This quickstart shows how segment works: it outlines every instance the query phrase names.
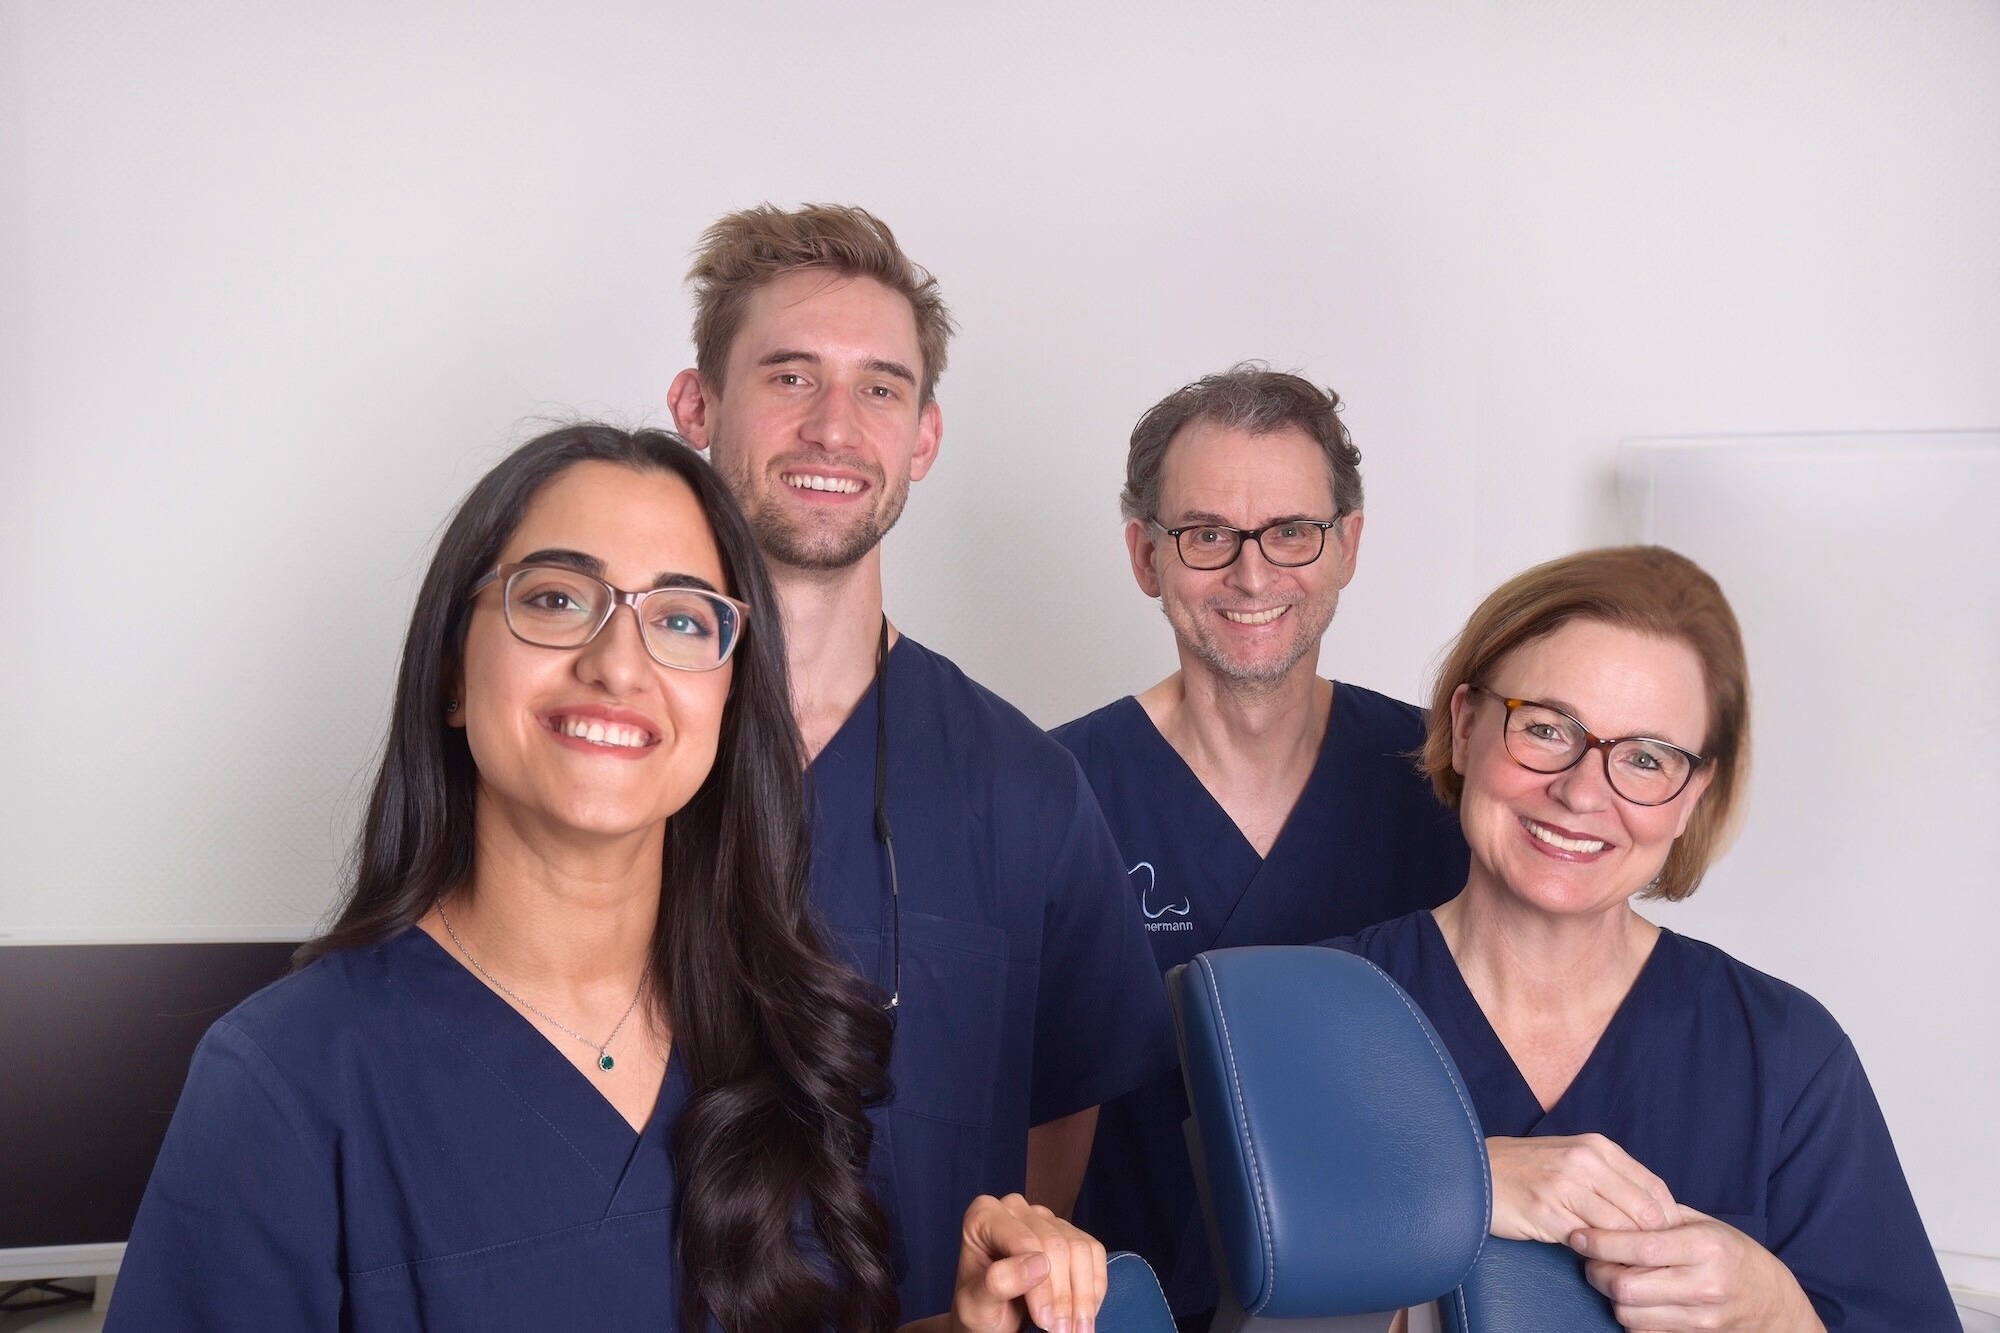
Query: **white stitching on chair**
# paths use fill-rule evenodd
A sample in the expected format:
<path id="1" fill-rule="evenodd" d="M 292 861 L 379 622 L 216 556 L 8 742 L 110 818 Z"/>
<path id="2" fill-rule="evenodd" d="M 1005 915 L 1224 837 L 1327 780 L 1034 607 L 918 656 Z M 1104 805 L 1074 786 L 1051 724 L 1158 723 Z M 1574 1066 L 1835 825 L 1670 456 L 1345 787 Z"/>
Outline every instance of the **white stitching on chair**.
<path id="1" fill-rule="evenodd" d="M 1268 1277 L 1264 1296 L 1249 1313 L 1259 1313 L 1268 1303 L 1276 1288 L 1275 1260 L 1272 1242 L 1270 1213 L 1255 1146 L 1252 1141 L 1237 1063 L 1213 965 L 1206 957 L 1198 955 L 1195 959 L 1209 979 L 1211 993 L 1216 997 L 1215 1011 L 1228 1063 L 1231 1088 L 1261 1223 L 1260 1233 Z"/>
<path id="2" fill-rule="evenodd" d="M 1477 1118 L 1461 1090 L 1457 1079 L 1449 1078 L 1451 1085 L 1472 1130 L 1475 1142 L 1479 1145 L 1482 1165 L 1482 1199 L 1490 1223 L 1492 1206 L 1490 1169 L 1486 1162 L 1485 1151 Z M 1391 984 L 1391 991 L 1419 1021 L 1418 1027 L 1439 1059 L 1440 1065 L 1449 1076 L 1450 1064 L 1431 1032 L 1426 1020 L 1402 990 L 1384 970 L 1366 958 L 1359 959 Z M 1475 1266 L 1483 1248 L 1485 1235 L 1481 1235 L 1474 1257 Z"/>
<path id="3" fill-rule="evenodd" d="M 1469 1317 L 1469 1311 L 1461 1284 L 1452 1293 L 1457 1305 L 1461 1333 L 1472 1333 Z"/>

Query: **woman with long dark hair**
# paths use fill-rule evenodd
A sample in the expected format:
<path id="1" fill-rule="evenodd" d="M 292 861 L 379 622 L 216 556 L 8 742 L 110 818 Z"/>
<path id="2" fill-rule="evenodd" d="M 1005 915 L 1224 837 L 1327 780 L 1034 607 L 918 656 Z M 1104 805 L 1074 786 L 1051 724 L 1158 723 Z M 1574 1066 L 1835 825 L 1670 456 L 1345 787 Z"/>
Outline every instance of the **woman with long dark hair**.
<path id="1" fill-rule="evenodd" d="M 108 1325 L 122 1329 L 890 1329 L 897 1315 L 887 1224 L 868 1182 L 870 1107 L 885 1098 L 890 1022 L 872 988 L 829 958 L 809 910 L 802 768 L 773 597 L 747 526 L 708 468 L 675 437 L 585 424 L 525 444 L 477 484 L 447 528 L 421 589 L 405 645 L 392 718 L 344 907 L 331 930 L 301 950 L 298 970 L 216 1023 L 197 1055 L 134 1231 Z M 976 1201 L 967 1215 L 958 1300 L 946 1326 L 1011 1330 L 1027 1308 L 1044 1325 L 1087 1327 L 1102 1289 L 1102 1250 L 1066 1224 L 1013 1198 Z"/>

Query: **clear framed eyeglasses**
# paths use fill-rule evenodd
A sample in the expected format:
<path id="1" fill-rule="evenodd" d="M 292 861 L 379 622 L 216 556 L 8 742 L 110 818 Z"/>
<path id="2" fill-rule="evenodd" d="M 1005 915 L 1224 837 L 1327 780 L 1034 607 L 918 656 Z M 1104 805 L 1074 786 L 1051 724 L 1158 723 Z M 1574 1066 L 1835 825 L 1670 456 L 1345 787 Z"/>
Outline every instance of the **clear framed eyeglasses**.
<path id="1" fill-rule="evenodd" d="M 1634 805 L 1655 806 L 1670 802 L 1683 791 L 1707 758 L 1666 741 L 1648 737 L 1599 738 L 1572 715 L 1545 703 L 1508 697 L 1475 683 L 1468 688 L 1505 705 L 1504 742 L 1508 754 L 1518 765 L 1538 773 L 1555 774 L 1576 766 L 1592 749 L 1602 753 L 1608 782 L 1615 794 Z"/>
<path id="2" fill-rule="evenodd" d="M 552 648 L 579 648 L 595 639 L 620 604 L 631 607 L 647 651 L 659 664 L 676 670 L 710 671 L 728 662 L 740 639 L 751 608 L 729 597 L 703 588 L 671 586 L 636 592 L 619 589 L 587 573 L 564 566 L 540 564 L 502 565 L 475 582 L 469 595 L 475 597 L 492 582 L 501 582 L 505 622 L 515 637 L 530 645 Z"/>

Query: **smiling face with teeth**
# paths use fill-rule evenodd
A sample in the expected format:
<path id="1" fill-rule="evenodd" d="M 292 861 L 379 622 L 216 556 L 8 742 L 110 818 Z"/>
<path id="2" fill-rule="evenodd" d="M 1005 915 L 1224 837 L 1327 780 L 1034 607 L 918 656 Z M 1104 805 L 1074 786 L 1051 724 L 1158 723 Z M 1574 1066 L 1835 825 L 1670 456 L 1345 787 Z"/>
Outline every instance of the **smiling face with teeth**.
<path id="1" fill-rule="evenodd" d="M 1183 671 L 1201 671 L 1230 688 L 1266 691 L 1316 671 L 1319 644 L 1334 615 L 1340 593 L 1353 575 L 1363 516 L 1353 513 L 1327 531 L 1324 550 L 1314 563 L 1295 567 L 1272 566 L 1256 545 L 1247 543 L 1233 564 L 1219 570 L 1190 570 L 1163 529 L 1208 523 L 1251 531 L 1288 518 L 1328 520 L 1336 514 L 1333 488 L 1322 446 L 1301 428 L 1289 426 L 1261 435 L 1198 418 L 1180 429 L 1168 447 L 1161 470 L 1158 527 L 1138 519 L 1127 523 L 1126 537 L 1135 577 L 1146 594 L 1157 597 L 1176 635 Z"/>
<path id="2" fill-rule="evenodd" d="M 1638 806 L 1615 795 L 1607 782 L 1602 751 L 1592 751 L 1565 773 L 1541 774 L 1522 767 L 1507 754 L 1503 737 L 1506 710 L 1499 701 L 1461 685 L 1452 697 L 1453 767 L 1465 779 L 1458 812 L 1473 857 L 1468 892 L 1557 914 L 1589 914 L 1620 908 L 1658 874 L 1674 841 L 1686 829 L 1713 771 L 1704 767 L 1677 798 L 1661 806 Z M 1573 619 L 1503 656 L 1489 672 L 1488 687 L 1507 696 L 1545 701 L 1575 715 L 1600 735 L 1658 737 L 1699 753 L 1707 739 L 1707 697 L 1700 659 L 1689 645 L 1586 619 Z"/>
<path id="3" fill-rule="evenodd" d="M 453 725 L 463 726 L 477 772 L 475 827 L 481 847 L 503 837 L 531 848 L 588 834 L 658 842 L 667 819 L 696 792 L 714 762 L 733 664 L 708 672 L 672 670 L 651 658 L 630 608 L 618 607 L 595 639 L 580 648 L 545 648 L 522 642 L 507 629 L 498 584 L 475 597 L 467 624 Z M 537 492 L 495 563 L 550 563 L 582 568 L 621 588 L 641 589 L 680 579 L 727 593 L 721 557 L 700 503 L 687 484 L 675 476 L 589 460 L 567 468 Z"/>
<path id="4" fill-rule="evenodd" d="M 939 404 L 920 400 L 924 369 L 913 307 L 908 299 L 875 279 L 797 269 L 772 279 L 749 296 L 719 385 L 691 369 L 677 377 L 669 396 L 677 426 L 691 442 L 710 451 L 715 467 L 744 510 L 767 559 L 795 570 L 838 574 L 872 555 L 903 509 L 911 482 L 923 478 L 936 456 L 942 432 Z"/>

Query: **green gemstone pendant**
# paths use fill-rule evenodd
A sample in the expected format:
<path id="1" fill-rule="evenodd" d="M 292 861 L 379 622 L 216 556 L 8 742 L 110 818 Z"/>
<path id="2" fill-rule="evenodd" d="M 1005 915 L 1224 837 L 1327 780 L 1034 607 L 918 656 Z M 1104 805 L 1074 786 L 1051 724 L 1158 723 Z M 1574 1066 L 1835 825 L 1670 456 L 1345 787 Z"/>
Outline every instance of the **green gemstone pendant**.
<path id="1" fill-rule="evenodd" d="M 614 1068 L 615 1062 L 609 1054 L 601 1052 L 597 1061 L 597 1064 L 600 1070 L 608 1072 Z"/>

